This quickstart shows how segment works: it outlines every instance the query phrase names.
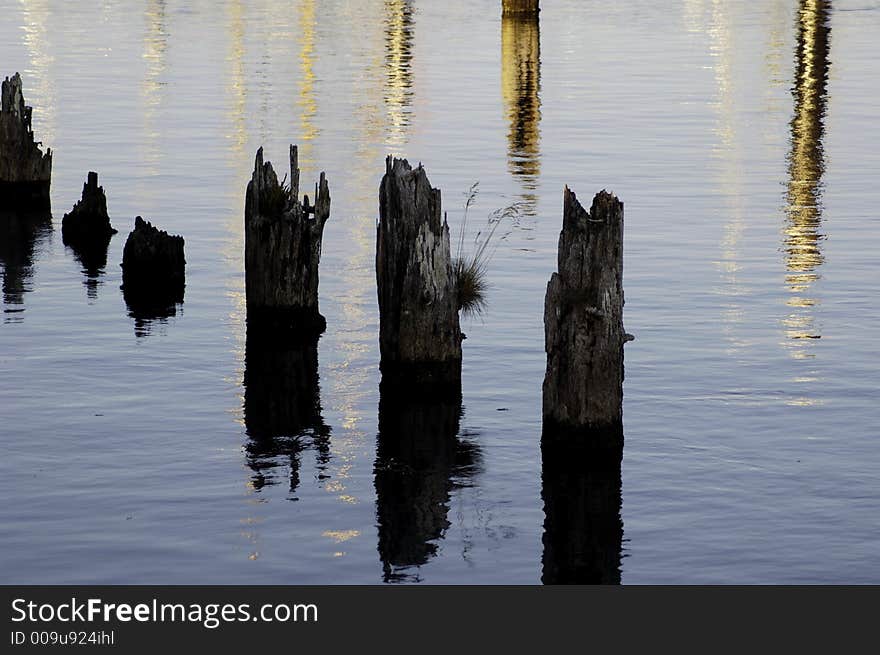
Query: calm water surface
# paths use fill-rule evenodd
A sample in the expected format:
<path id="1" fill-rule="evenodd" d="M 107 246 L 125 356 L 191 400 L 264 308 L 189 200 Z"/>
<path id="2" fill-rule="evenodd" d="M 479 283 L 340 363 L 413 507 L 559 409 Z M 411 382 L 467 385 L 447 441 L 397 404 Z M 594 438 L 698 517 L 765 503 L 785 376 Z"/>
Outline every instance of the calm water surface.
<path id="1" fill-rule="evenodd" d="M 0 229 L 3 311 L 0 321 L 0 568 L 4 583 L 221 583 L 540 582 L 545 547 L 540 442 L 544 290 L 554 266 L 565 183 L 585 198 L 606 187 L 626 203 L 625 262 L 626 328 L 638 338 L 626 347 L 625 448 L 621 479 L 587 481 L 594 492 L 570 541 L 590 544 L 606 579 L 629 583 L 880 582 L 880 411 L 877 400 L 880 125 L 877 120 L 880 4 L 871 0 L 670 3 L 545 0 L 539 24 L 501 20 L 498 0 L 423 2 L 418 0 L 218 2 L 0 0 L 0 74 L 21 71 L 38 138 L 55 151 L 52 226 Z M 464 324 L 463 415 L 423 416 L 426 444 L 437 429 L 458 435 L 431 459 L 396 461 L 379 429 L 378 315 L 374 267 L 378 185 L 389 152 L 424 162 L 457 234 L 466 190 L 479 180 L 479 194 L 469 216 L 469 239 L 493 210 L 516 202 L 521 213 L 506 225 L 491 265 L 489 312 Z M 321 269 L 321 307 L 329 326 L 318 348 L 317 376 L 303 393 L 292 378 L 315 367 L 284 352 L 247 355 L 243 266 L 243 199 L 257 147 L 281 164 L 291 142 L 299 144 L 304 189 L 325 169 L 333 198 Z M 186 299 L 170 317 L 131 316 L 120 291 L 122 246 L 136 214 L 186 238 Z M 61 215 L 76 201 L 88 170 L 99 170 L 116 235 L 104 267 L 85 267 L 60 240 Z M 547 479 L 548 506 L 566 494 Z M 321 409 L 296 417 L 303 398 Z"/>

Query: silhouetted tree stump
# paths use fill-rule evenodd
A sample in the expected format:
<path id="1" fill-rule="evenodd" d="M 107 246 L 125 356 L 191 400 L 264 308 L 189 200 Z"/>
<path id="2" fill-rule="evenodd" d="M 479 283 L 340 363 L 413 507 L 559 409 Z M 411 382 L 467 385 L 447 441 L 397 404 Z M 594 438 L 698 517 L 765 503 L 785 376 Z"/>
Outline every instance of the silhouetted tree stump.
<path id="1" fill-rule="evenodd" d="M 94 172 L 89 172 L 87 180 L 83 187 L 82 197 L 62 219 L 62 237 L 64 244 L 70 247 L 78 259 L 83 265 L 90 279 L 94 281 L 106 264 L 108 246 L 111 238 L 117 231 L 111 226 L 106 204 L 106 198 L 102 187 L 98 186 L 98 175 Z"/>
<path id="2" fill-rule="evenodd" d="M 44 154 L 39 147 L 41 143 L 35 142 L 32 127 L 32 107 L 24 105 L 21 76 L 17 72 L 11 79 L 7 77 L 2 83 L 2 103 L 0 107 L 0 207 L 10 209 L 20 208 L 34 210 L 50 208 L 50 191 L 52 156 L 51 148 Z"/>
<path id="3" fill-rule="evenodd" d="M 543 388 L 544 441 L 560 436 L 571 439 L 583 439 L 597 449 L 622 450 L 623 344 L 631 338 L 624 331 L 622 317 L 624 298 L 622 286 L 623 204 L 612 194 L 603 191 L 596 195 L 590 212 L 585 212 L 574 193 L 565 187 L 563 224 L 558 247 L 558 272 L 553 274 L 547 288 L 544 315 L 547 365 Z"/>
<path id="4" fill-rule="evenodd" d="M 439 189 L 432 188 L 422 165 L 413 170 L 407 161 L 388 157 L 379 195 L 380 217 L 377 228 L 377 250 L 376 263 L 380 320 L 380 346 L 383 381 L 389 384 L 396 380 L 402 385 L 430 383 L 455 387 L 460 384 L 462 352 L 456 288 L 450 254 L 449 227 L 441 213 L 441 195 Z"/>
<path id="5" fill-rule="evenodd" d="M 536 15 L 540 12 L 539 0 L 502 0 L 502 15 Z"/>
<path id="6" fill-rule="evenodd" d="M 123 293 L 126 301 L 135 316 L 142 318 L 161 317 L 172 315 L 174 305 L 183 301 L 185 285 L 184 239 L 180 236 L 174 236 L 158 229 L 138 216 L 135 220 L 135 227 L 126 240 L 123 253 Z"/>
<path id="7" fill-rule="evenodd" d="M 98 173 L 89 171 L 87 180 L 84 184 L 81 199 L 73 206 L 72 210 L 64 215 L 62 221 L 62 236 L 65 244 L 84 246 L 91 243 L 100 243 L 109 241 L 110 237 L 117 232 L 111 225 L 107 210 L 106 197 L 102 187 L 98 186 Z"/>
<path id="8" fill-rule="evenodd" d="M 319 311 L 318 295 L 319 267 L 324 226 L 330 215 L 330 197 L 328 184 L 323 172 L 315 188 L 315 206 L 310 206 L 308 195 L 299 203 L 299 175 L 297 147 L 290 145 L 290 187 L 280 185 L 270 162 L 264 163 L 262 147 L 257 152 L 253 176 L 247 187 L 245 206 L 245 266 L 248 321 L 268 323 L 308 334 L 321 334 L 326 327 L 326 321 Z"/>

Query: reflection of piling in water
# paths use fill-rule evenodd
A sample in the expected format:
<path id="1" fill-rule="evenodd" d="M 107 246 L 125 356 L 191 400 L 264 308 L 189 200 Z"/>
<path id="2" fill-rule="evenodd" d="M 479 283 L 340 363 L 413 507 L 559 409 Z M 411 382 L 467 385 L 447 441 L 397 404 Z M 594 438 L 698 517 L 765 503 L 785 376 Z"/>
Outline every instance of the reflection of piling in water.
<path id="1" fill-rule="evenodd" d="M 380 386 L 379 428 L 375 477 L 379 538 L 378 548 L 386 582 L 406 579 L 406 568 L 424 565 L 435 553 L 449 523 L 447 518 L 450 494 L 455 486 L 455 478 L 471 475 L 478 465 L 479 453 L 476 447 L 457 438 L 462 409 L 460 393 L 437 394 L 433 388 L 414 387 L 404 390 L 384 382 Z"/>
<path id="2" fill-rule="evenodd" d="M 621 460 L 618 455 L 598 456 L 591 450 L 582 451 L 577 445 L 571 446 L 550 438 L 542 443 L 542 494 L 545 516 L 543 541 L 542 580 L 543 584 L 620 584 L 621 553 L 623 534 L 623 525 L 621 517 Z M 623 442 L 622 425 L 614 427 L 621 432 L 616 440 Z"/>
<path id="3" fill-rule="evenodd" d="M 262 147 L 257 152 L 253 176 L 247 187 L 245 206 L 245 262 L 247 309 L 250 322 L 261 321 L 305 334 L 321 334 L 327 325 L 318 308 L 318 274 L 324 225 L 329 218 L 330 206 L 329 186 L 323 172 L 315 188 L 315 205 L 310 205 L 308 195 L 299 201 L 299 184 L 298 151 L 296 146 L 290 145 L 290 186 L 279 182 L 270 162 L 263 162 Z"/>
<path id="4" fill-rule="evenodd" d="M 33 274 L 34 252 L 37 246 L 52 231 L 51 215 L 48 210 L 32 212 L 8 212 L 0 211 L 0 262 L 3 268 L 3 281 L 2 286 L 4 313 L 15 313 L 23 310 L 24 294 L 30 290 L 29 281 Z"/>
<path id="5" fill-rule="evenodd" d="M 44 154 L 40 148 L 41 143 L 35 142 L 32 127 L 32 107 L 25 105 L 20 74 L 16 73 L 12 78 L 7 77 L 2 83 L 2 97 L 0 101 L 0 209 L 6 210 L 21 209 L 32 211 L 48 210 L 50 206 L 50 190 L 52 159 L 51 148 Z"/>
<path id="6" fill-rule="evenodd" d="M 303 340 L 300 335 L 266 328 L 264 323 L 256 322 L 247 329 L 244 380 L 244 415 L 246 430 L 250 439 L 246 447 L 248 464 L 254 472 L 253 487 L 260 488 L 275 481 L 267 471 L 284 463 L 289 465 L 290 492 L 295 491 L 299 481 L 299 453 L 307 446 L 314 446 L 319 451 L 319 460 L 326 459 L 329 451 L 329 428 L 324 422 L 321 412 L 318 367 L 317 338 Z"/>
<path id="7" fill-rule="evenodd" d="M 823 140 L 827 81 L 829 68 L 830 30 L 828 25 L 831 3 L 821 0 L 802 0 L 799 8 L 797 48 L 797 68 L 794 89 L 794 113 L 791 123 L 791 150 L 789 156 L 789 181 L 787 191 L 787 217 L 784 240 L 786 255 L 787 283 L 791 292 L 798 295 L 787 302 L 792 307 L 811 307 L 816 301 L 801 296 L 819 276 L 816 270 L 823 262 L 820 246 L 821 199 L 824 164 Z M 795 316 L 788 319 L 791 328 L 790 335 L 796 338 L 818 337 L 810 332 L 812 321 L 809 317 Z"/>
<path id="8" fill-rule="evenodd" d="M 521 179 L 528 189 L 534 189 L 540 172 L 540 30 L 537 16 L 514 14 L 502 18 L 501 50 L 502 92 L 505 111 L 509 125 L 508 132 L 508 167 L 511 173 Z"/>
<path id="9" fill-rule="evenodd" d="M 539 0 L 502 0 L 502 16 L 515 15 L 530 15 L 537 16 L 540 10 L 539 4 Z"/>
<path id="10" fill-rule="evenodd" d="M 389 385 L 396 383 L 405 388 L 411 383 L 445 385 L 460 389 L 462 352 L 456 289 L 450 253 L 449 227 L 441 213 L 440 190 L 432 188 L 422 165 L 413 170 L 406 160 L 393 159 L 389 156 L 386 161 L 386 172 L 380 184 L 380 217 L 377 227 L 377 245 L 376 264 L 380 318 L 380 346 L 383 383 Z"/>
<path id="11" fill-rule="evenodd" d="M 412 54 L 414 35 L 413 15 L 414 11 L 413 0 L 385 0 L 385 81 L 384 100 L 389 121 L 390 141 L 391 145 L 399 145 L 404 141 L 409 124 L 413 93 Z"/>
<path id="12" fill-rule="evenodd" d="M 564 214 L 558 249 L 558 272 L 553 274 L 547 288 L 544 315 L 547 365 L 543 388 L 544 439 L 558 436 L 565 441 L 584 442 L 599 450 L 618 454 L 622 449 L 622 432 L 618 428 L 622 420 L 623 380 L 623 344 L 631 338 L 623 329 L 622 313 L 624 301 L 622 285 L 623 205 L 614 195 L 603 191 L 596 195 L 589 213 L 583 209 L 573 192 L 566 187 L 564 193 Z"/>
<path id="13" fill-rule="evenodd" d="M 63 216 L 62 225 L 62 236 L 64 244 L 71 248 L 84 269 L 89 296 L 94 298 L 98 279 L 106 267 L 107 251 L 112 235 L 117 232 L 111 225 L 107 210 L 106 199 L 103 188 L 98 185 L 98 174 L 90 171 L 87 180 L 84 184 L 81 198 L 68 213 Z"/>

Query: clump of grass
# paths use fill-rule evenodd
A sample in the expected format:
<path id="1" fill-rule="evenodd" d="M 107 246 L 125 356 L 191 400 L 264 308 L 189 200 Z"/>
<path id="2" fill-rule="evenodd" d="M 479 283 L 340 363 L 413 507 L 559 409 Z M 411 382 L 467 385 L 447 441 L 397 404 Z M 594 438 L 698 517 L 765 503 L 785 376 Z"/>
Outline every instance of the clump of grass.
<path id="1" fill-rule="evenodd" d="M 509 231 L 496 238 L 497 230 L 502 223 L 509 221 L 516 222 L 521 210 L 520 203 L 514 203 L 506 207 L 494 211 L 489 215 L 486 223 L 476 234 L 473 240 L 473 250 L 465 253 L 465 247 L 468 213 L 475 201 L 478 193 L 479 182 L 475 182 L 466 193 L 463 221 L 460 228 L 457 253 L 453 261 L 453 273 L 456 286 L 458 310 L 465 316 L 471 317 L 483 315 L 488 306 L 488 266 L 500 242 L 509 237 Z"/>
<path id="2" fill-rule="evenodd" d="M 290 186 L 287 182 L 287 176 L 285 175 L 280 184 L 268 186 L 264 191 L 260 199 L 260 213 L 266 216 L 274 216 L 283 213 L 287 208 L 290 199 L 291 191 Z"/>

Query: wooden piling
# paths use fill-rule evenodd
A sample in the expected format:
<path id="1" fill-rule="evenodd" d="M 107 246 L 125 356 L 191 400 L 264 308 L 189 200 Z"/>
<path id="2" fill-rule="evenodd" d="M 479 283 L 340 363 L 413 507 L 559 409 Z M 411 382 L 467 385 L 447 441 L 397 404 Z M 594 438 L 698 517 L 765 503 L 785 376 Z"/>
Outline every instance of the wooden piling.
<path id="1" fill-rule="evenodd" d="M 432 188 L 422 165 L 413 169 L 406 160 L 395 159 L 389 156 L 386 161 L 386 172 L 381 181 L 379 197 L 380 218 L 377 227 L 377 247 L 376 264 L 380 318 L 380 346 L 383 380 L 386 384 L 398 379 L 402 386 L 430 384 L 455 387 L 460 384 L 462 352 L 456 288 L 450 254 L 449 227 L 441 213 L 441 192 Z"/>
<path id="2" fill-rule="evenodd" d="M 35 142 L 32 127 L 32 107 L 25 105 L 20 74 L 16 73 L 12 78 L 7 77 L 2 83 L 2 100 L 0 104 L 0 209 L 18 209 L 35 210 L 48 209 L 50 205 L 50 190 L 52 159 L 51 149 L 47 149 L 45 154 L 40 150 L 41 142 Z"/>
<path id="3" fill-rule="evenodd" d="M 158 229 L 141 217 L 136 216 L 134 230 L 128 235 L 123 252 L 122 272 L 124 297 L 134 315 L 145 318 L 173 315 L 173 306 L 183 301 L 185 284 L 184 238 Z"/>
<path id="4" fill-rule="evenodd" d="M 326 329 L 326 321 L 319 311 L 318 297 L 319 267 L 324 226 L 330 215 L 330 197 L 328 184 L 323 171 L 315 188 L 314 205 L 310 205 L 308 195 L 299 201 L 299 184 L 298 151 L 296 146 L 290 145 L 290 184 L 286 186 L 279 182 L 270 162 L 264 162 L 262 147 L 257 152 L 253 176 L 247 187 L 245 206 L 245 271 L 248 321 L 266 323 L 312 335 L 319 335 Z"/>
<path id="5" fill-rule="evenodd" d="M 536 15 L 540 12 L 539 0 L 502 0 L 502 15 Z"/>
<path id="6" fill-rule="evenodd" d="M 62 236 L 65 244 L 86 247 L 90 244 L 105 244 L 117 231 L 111 226 L 107 209 L 106 198 L 103 188 L 98 185 L 98 174 L 94 172 L 89 172 L 83 187 L 81 199 L 75 203 L 70 212 L 64 214 L 62 221 Z"/>
<path id="7" fill-rule="evenodd" d="M 622 451 L 623 345 L 630 338 L 624 331 L 622 317 L 624 298 L 622 284 L 623 258 L 623 203 L 605 190 L 595 196 L 590 212 L 585 211 L 572 191 L 565 187 L 563 224 L 558 247 L 558 272 L 553 274 L 547 287 L 544 318 L 547 365 L 543 388 L 544 443 L 561 436 L 590 449 Z"/>

